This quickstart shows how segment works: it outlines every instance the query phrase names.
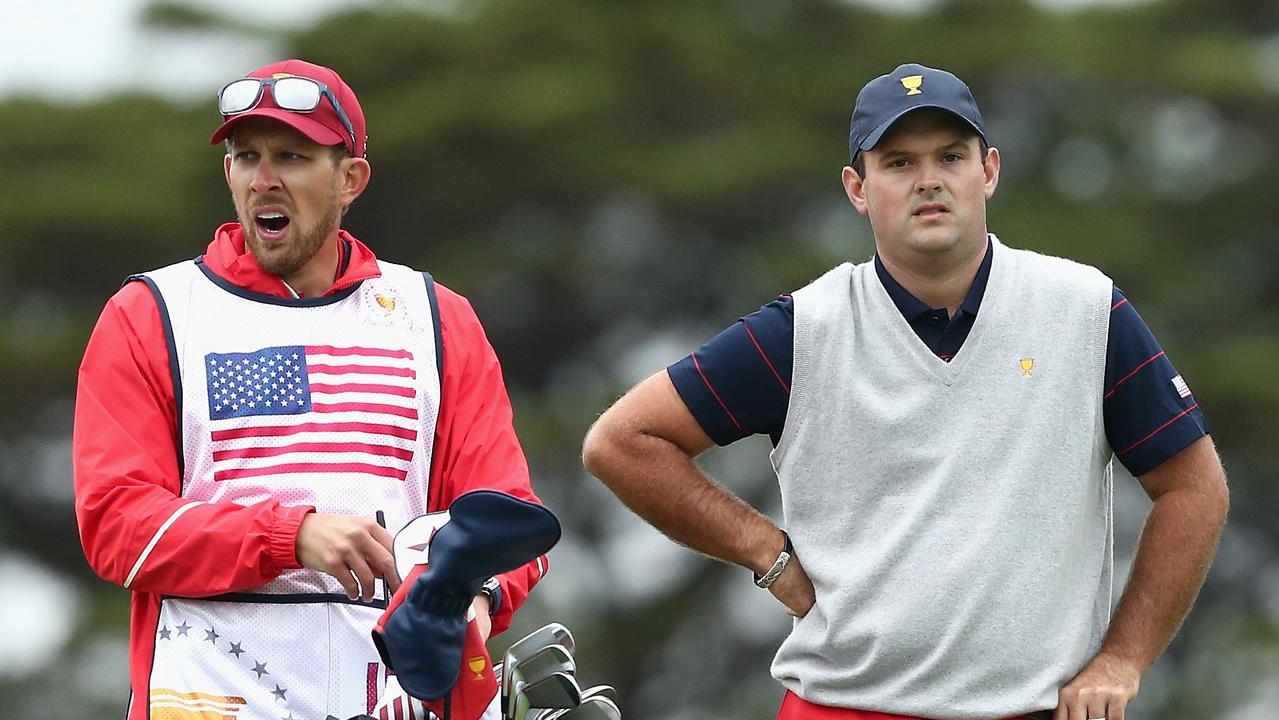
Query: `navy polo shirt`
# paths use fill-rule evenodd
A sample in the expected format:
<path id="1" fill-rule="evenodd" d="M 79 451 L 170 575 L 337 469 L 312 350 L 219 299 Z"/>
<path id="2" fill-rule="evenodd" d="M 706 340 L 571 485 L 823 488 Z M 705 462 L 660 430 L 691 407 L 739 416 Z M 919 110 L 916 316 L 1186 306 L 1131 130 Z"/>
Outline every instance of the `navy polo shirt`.
<path id="1" fill-rule="evenodd" d="M 693 353 L 668 367 L 668 373 L 677 391 L 707 435 L 721 446 L 753 434 L 768 434 L 775 445 L 782 434 L 788 405 L 793 364 L 794 307 L 791 296 L 782 296 L 729 327 Z M 1107 345 L 1103 405 L 1106 436 L 1119 461 L 1136 477 L 1146 473 L 1209 432 L 1203 414 L 1188 387 L 1128 299 L 1115 287 L 1112 291 L 1112 303 Z M 876 274 L 896 306 L 922 341 L 940 358 L 949 361 L 960 349 L 975 321 L 986 288 L 993 256 L 988 249 L 966 297 L 952 318 L 945 308 L 933 308 L 913 296 L 895 280 L 876 255 L 874 261 Z"/>

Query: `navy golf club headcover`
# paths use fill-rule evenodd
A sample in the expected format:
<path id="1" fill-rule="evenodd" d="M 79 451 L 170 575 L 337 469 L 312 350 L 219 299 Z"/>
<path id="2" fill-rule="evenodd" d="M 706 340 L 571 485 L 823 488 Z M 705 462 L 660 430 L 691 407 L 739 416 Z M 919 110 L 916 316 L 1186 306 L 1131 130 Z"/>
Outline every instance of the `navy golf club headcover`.
<path id="1" fill-rule="evenodd" d="M 458 496 L 449 508 L 449 521 L 436 531 L 430 542 L 427 566 L 415 579 L 406 578 L 372 635 L 384 663 L 395 673 L 403 689 L 415 698 L 427 701 L 443 698 L 454 687 L 460 674 L 468 610 L 486 578 L 518 568 L 548 552 L 560 540 L 561 526 L 552 512 L 543 506 L 493 490 L 477 490 Z"/>

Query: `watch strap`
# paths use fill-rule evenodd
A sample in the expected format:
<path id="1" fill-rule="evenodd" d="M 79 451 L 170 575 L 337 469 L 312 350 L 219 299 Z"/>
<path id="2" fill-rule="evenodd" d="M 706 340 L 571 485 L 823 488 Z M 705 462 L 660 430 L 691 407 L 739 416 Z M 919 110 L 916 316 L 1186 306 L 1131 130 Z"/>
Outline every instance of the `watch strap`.
<path id="1" fill-rule="evenodd" d="M 503 594 L 500 582 L 495 577 L 491 577 L 484 582 L 481 588 L 481 593 L 489 599 L 489 616 L 495 616 L 502 607 L 503 598 Z"/>

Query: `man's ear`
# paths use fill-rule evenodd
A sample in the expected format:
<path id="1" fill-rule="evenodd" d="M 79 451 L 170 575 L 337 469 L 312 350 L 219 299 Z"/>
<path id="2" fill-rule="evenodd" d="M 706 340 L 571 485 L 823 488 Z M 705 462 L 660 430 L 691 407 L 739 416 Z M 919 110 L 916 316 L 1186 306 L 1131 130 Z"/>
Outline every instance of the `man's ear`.
<path id="1" fill-rule="evenodd" d="M 867 215 L 868 209 L 864 189 L 864 181 L 852 166 L 845 166 L 842 171 L 842 181 L 847 195 L 854 208 L 862 215 Z"/>
<path id="2" fill-rule="evenodd" d="M 367 187 L 371 176 L 371 167 L 366 158 L 349 157 L 342 160 L 340 167 L 339 192 L 343 207 L 347 207 L 361 195 Z"/>
<path id="3" fill-rule="evenodd" d="M 984 164 L 984 172 L 985 178 L 984 185 L 986 198 L 990 199 L 994 194 L 998 184 L 1000 168 L 1000 155 L 997 148 L 991 147 L 987 149 L 987 154 Z"/>

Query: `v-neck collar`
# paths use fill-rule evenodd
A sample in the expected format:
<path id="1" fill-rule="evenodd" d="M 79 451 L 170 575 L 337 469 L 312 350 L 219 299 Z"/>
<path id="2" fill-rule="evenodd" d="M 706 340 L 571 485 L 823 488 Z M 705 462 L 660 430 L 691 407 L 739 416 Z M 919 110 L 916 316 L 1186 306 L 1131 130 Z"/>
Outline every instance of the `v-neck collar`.
<path id="1" fill-rule="evenodd" d="M 913 323 L 922 315 L 935 312 L 939 308 L 934 308 L 917 298 L 902 286 L 891 274 L 884 265 L 877 253 L 873 259 L 877 277 L 900 312 L 907 321 Z M 988 234 L 988 244 L 981 263 L 965 298 L 958 309 L 958 313 L 964 313 L 975 317 L 978 314 L 989 278 L 993 254 L 993 241 Z"/>
<path id="2" fill-rule="evenodd" d="M 992 312 L 977 313 L 967 338 L 951 360 L 946 361 L 936 355 L 933 351 L 915 331 L 881 276 L 875 284 L 882 298 L 889 301 L 888 305 L 898 310 L 888 323 L 907 336 L 903 342 L 912 358 L 947 385 L 952 385 L 967 365 L 966 358 L 976 352 L 975 347 L 981 344 L 986 334 L 986 328 L 990 325 Z M 976 292 L 976 302 L 979 306 L 984 302 L 988 307 L 999 300 L 999 283 L 1004 273 L 1002 263 L 994 263 L 994 256 L 1002 246 L 994 234 L 988 234 L 988 248 L 982 265 L 986 275 L 980 287 L 976 278 L 963 305 L 967 305 Z M 921 306 L 927 306 L 911 296 L 903 288 L 902 292 Z M 876 274 L 879 274 L 880 261 L 876 255 Z M 985 296 L 990 289 L 990 297 Z M 896 283 L 888 274 L 889 279 Z"/>

